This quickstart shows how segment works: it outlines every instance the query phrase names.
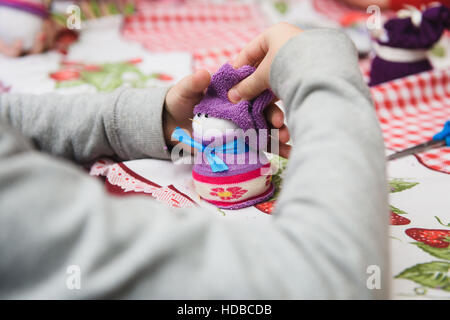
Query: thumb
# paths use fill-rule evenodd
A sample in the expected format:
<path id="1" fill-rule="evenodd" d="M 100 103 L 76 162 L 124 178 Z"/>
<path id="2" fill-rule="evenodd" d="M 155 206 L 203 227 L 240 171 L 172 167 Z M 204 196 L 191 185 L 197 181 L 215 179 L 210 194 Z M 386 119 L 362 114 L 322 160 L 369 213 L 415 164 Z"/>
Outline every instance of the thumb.
<path id="1" fill-rule="evenodd" d="M 172 98 L 180 104 L 196 104 L 202 98 L 204 91 L 208 86 L 210 82 L 210 74 L 205 70 L 198 70 L 195 74 L 188 76 L 184 78 L 173 87 L 170 91 Z"/>
<path id="2" fill-rule="evenodd" d="M 261 63 L 257 68 L 253 74 L 243 80 L 231 89 L 228 93 L 228 97 L 231 102 L 236 103 L 242 100 L 251 100 L 257 96 L 269 87 L 269 79 L 270 63 L 268 59 L 264 59 Z"/>

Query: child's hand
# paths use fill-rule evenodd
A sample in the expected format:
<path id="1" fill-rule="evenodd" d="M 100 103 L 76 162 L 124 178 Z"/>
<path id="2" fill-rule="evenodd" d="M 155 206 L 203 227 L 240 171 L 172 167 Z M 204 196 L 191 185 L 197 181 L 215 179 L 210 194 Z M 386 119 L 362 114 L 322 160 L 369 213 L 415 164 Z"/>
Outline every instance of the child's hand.
<path id="1" fill-rule="evenodd" d="M 36 54 L 45 51 L 53 46 L 56 35 L 56 30 L 54 24 L 51 20 L 46 20 L 44 23 L 41 31 L 37 33 L 32 48 L 28 52 L 24 52 L 23 48 L 23 44 L 21 40 L 18 40 L 12 44 L 6 44 L 0 40 L 0 53 L 11 57 L 15 57 L 19 56 L 23 54 Z"/>
<path id="2" fill-rule="evenodd" d="M 163 125 L 166 144 L 172 146 L 178 142 L 172 141 L 171 136 L 174 130 L 177 126 L 192 132 L 192 126 L 193 110 L 196 104 L 198 104 L 203 97 L 204 92 L 210 83 L 211 78 L 209 73 L 205 70 L 200 70 L 194 74 L 184 78 L 168 91 L 165 102 L 165 109 L 163 117 Z"/>
<path id="3" fill-rule="evenodd" d="M 193 110 L 196 104 L 198 104 L 203 97 L 205 90 L 210 85 L 210 74 L 205 70 L 200 70 L 194 74 L 184 78 L 168 91 L 165 102 L 165 106 L 163 118 L 163 124 L 165 140 L 168 146 L 173 146 L 179 142 L 171 140 L 171 136 L 174 130 L 178 126 L 192 133 L 192 126 Z M 267 120 L 272 127 L 278 128 L 283 127 L 283 113 L 276 105 L 272 104 L 266 108 L 265 114 Z M 288 157 L 290 147 L 284 144 L 289 140 L 289 135 L 287 130 L 280 130 L 280 145 L 279 152 L 281 156 Z"/>
<path id="4" fill-rule="evenodd" d="M 270 68 L 273 60 L 279 49 L 291 38 L 299 34 L 302 30 L 292 25 L 285 23 L 279 23 L 268 29 L 253 40 L 238 54 L 233 63 L 233 68 L 238 68 L 244 65 L 251 65 L 256 67 L 256 71 L 238 84 L 229 91 L 229 100 L 235 103 L 243 99 L 247 100 L 251 100 L 262 92 L 270 87 L 269 79 L 270 73 Z M 284 123 L 284 114 L 274 103 L 265 110 L 266 117 L 273 128 L 279 129 L 279 142 L 280 140 L 279 151 L 280 155 L 287 158 L 291 147 L 286 144 L 290 138 L 288 129 Z"/>
<path id="5" fill-rule="evenodd" d="M 265 90 L 269 88 L 269 77 L 271 64 L 278 50 L 291 38 L 299 34 L 302 30 L 294 26 L 287 23 L 280 23 L 273 26 L 265 31 L 253 40 L 238 54 L 233 63 L 233 68 L 238 68 L 244 65 L 251 65 L 256 67 L 256 71 L 251 75 L 242 81 L 230 90 L 228 96 L 230 101 L 235 103 L 241 100 L 251 100 Z"/>

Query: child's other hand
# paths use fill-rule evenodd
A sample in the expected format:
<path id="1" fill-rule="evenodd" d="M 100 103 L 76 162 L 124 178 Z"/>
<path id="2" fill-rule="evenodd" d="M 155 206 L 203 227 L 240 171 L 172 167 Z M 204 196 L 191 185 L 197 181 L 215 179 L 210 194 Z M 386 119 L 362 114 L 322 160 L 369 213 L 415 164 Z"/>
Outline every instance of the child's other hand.
<path id="1" fill-rule="evenodd" d="M 50 20 L 46 20 L 44 23 L 41 31 L 37 33 L 32 48 L 28 52 L 24 52 L 23 48 L 23 44 L 21 40 L 17 40 L 12 44 L 6 44 L 0 40 L 0 53 L 11 57 L 15 57 L 19 56 L 23 54 L 36 54 L 45 51 L 53 46 L 56 35 L 56 29 L 53 22 Z"/>

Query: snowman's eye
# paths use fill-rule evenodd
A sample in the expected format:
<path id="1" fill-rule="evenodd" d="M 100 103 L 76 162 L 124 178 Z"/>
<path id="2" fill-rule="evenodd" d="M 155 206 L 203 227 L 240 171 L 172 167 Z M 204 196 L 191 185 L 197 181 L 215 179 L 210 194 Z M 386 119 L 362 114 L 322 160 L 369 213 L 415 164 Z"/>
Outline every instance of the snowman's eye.
<path id="1" fill-rule="evenodd" d="M 198 113 L 197 116 L 200 117 L 201 117 L 201 113 Z"/>
<path id="2" fill-rule="evenodd" d="M 205 118 L 208 118 L 208 114 L 205 114 Z"/>

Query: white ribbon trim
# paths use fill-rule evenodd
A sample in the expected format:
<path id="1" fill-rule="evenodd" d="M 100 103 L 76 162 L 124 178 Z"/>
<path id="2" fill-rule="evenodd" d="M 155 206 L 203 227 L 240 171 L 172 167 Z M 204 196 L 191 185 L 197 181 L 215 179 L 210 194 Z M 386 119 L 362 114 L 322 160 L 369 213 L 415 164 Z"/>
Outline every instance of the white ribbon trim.
<path id="1" fill-rule="evenodd" d="M 421 61 L 427 59 L 427 50 L 421 49 L 409 49 L 395 48 L 379 44 L 378 42 L 374 42 L 374 49 L 377 56 L 385 60 L 392 62 L 396 62 L 409 63 Z"/>

